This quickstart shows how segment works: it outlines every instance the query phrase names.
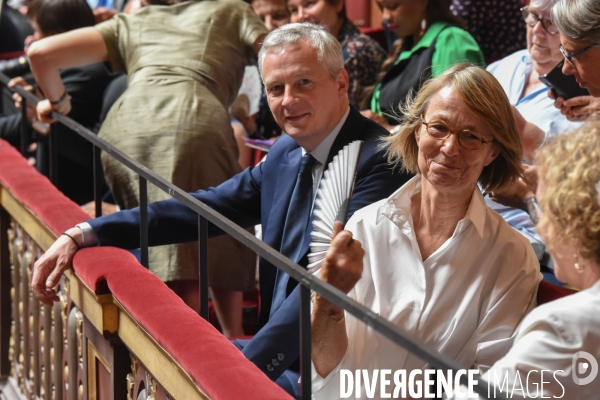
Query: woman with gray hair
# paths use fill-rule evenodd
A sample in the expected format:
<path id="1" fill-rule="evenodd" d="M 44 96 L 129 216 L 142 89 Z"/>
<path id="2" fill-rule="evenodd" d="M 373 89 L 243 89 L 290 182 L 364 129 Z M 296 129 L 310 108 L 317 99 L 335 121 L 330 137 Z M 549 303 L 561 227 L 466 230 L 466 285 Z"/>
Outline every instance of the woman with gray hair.
<path id="1" fill-rule="evenodd" d="M 478 67 L 462 64 L 452 68 L 424 85 L 414 100 L 408 100 L 398 134 L 388 139 L 390 158 L 408 172 L 419 173 L 388 198 L 357 211 L 342 231 L 339 222 L 319 274 L 321 278 L 428 345 L 432 349 L 469 367 L 490 366 L 510 348 L 517 325 L 535 304 L 535 295 L 540 276 L 536 257 L 528 241 L 508 226 L 500 216 L 487 208 L 478 184 L 487 191 L 502 187 L 521 173 L 521 147 L 517 125 L 510 105 L 502 88 L 491 74 Z M 341 370 L 405 369 L 407 373 L 425 368 L 426 363 L 403 348 L 385 339 L 367 326 L 317 294 L 314 298 L 312 320 L 312 356 L 316 372 L 313 376 L 313 392 L 316 399 L 339 399 Z M 358 398 L 367 398 L 364 391 L 353 394 Z"/>
<path id="2" fill-rule="evenodd" d="M 521 13 L 526 26 L 527 48 L 516 52 L 490 65 L 487 69 L 497 78 L 504 89 L 510 101 L 527 120 L 541 128 L 548 137 L 578 126 L 565 118 L 553 105 L 552 100 L 548 98 L 546 86 L 539 80 L 539 76 L 550 72 L 563 58 L 559 49 L 560 39 L 558 30 L 550 18 L 550 12 L 555 0 L 532 0 L 529 5 L 521 8 Z"/>
<path id="3" fill-rule="evenodd" d="M 520 9 L 526 26 L 527 48 L 516 52 L 509 56 L 492 64 L 487 68 L 500 82 L 510 101 L 526 120 L 540 128 L 544 133 L 546 139 L 577 127 L 580 123 L 570 122 L 554 105 L 554 101 L 547 96 L 547 87 L 540 81 L 539 76 L 550 72 L 563 58 L 559 49 L 560 39 L 558 29 L 550 18 L 550 12 L 555 0 L 532 0 L 529 5 Z M 497 212 L 513 227 L 534 243 L 542 243 L 541 239 L 535 231 L 535 225 L 526 210 L 534 195 L 533 191 L 523 182 L 515 181 L 515 185 L 501 193 L 495 193 L 494 200 L 490 197 L 486 197 L 486 204 Z M 524 149 L 524 160 L 530 164 L 535 150 L 543 142 L 544 136 L 530 140 L 523 136 L 522 141 Z M 534 174 L 534 167 L 526 166 L 527 176 Z"/>
<path id="4" fill-rule="evenodd" d="M 596 0 L 558 0 L 552 10 L 552 21 L 559 30 L 561 42 L 560 49 L 565 59 L 562 72 L 567 75 L 574 75 L 580 86 L 588 89 L 592 96 L 584 96 L 566 100 L 561 97 L 556 99 L 555 106 L 570 119 L 575 120 L 586 119 L 590 114 L 596 118 L 600 115 L 600 75 L 598 71 L 600 67 L 600 3 Z M 550 97 L 554 97 L 553 92 Z"/>

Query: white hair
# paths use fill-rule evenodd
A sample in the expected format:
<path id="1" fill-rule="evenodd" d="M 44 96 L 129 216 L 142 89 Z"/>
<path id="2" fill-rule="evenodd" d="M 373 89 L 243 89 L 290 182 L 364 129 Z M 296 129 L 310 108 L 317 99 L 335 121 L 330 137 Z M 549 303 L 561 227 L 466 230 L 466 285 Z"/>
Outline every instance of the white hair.
<path id="1" fill-rule="evenodd" d="M 344 68 L 344 61 L 342 47 L 338 40 L 332 35 L 323 26 L 310 23 L 291 23 L 282 26 L 274 30 L 267 35 L 258 54 L 258 65 L 264 82 L 263 66 L 264 58 L 268 52 L 277 49 L 304 41 L 316 50 L 318 59 L 328 73 L 332 80 L 336 79 L 339 73 L 340 69 Z"/>
<path id="2" fill-rule="evenodd" d="M 600 44 L 600 1 L 596 0 L 558 0 L 552 9 L 551 17 L 554 24 L 558 29 L 562 35 L 572 40 L 590 44 Z"/>

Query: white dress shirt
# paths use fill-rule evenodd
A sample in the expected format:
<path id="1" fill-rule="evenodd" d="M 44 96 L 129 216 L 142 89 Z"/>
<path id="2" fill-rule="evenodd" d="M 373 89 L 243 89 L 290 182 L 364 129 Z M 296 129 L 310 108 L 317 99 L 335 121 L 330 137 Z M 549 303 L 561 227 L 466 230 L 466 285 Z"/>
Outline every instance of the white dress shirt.
<path id="1" fill-rule="evenodd" d="M 529 242 L 514 230 L 496 213 L 488 209 L 479 190 L 475 189 L 466 215 L 457 225 L 453 235 L 426 260 L 422 260 L 410 213 L 412 196 L 421 190 L 421 176 L 416 176 L 391 196 L 356 212 L 346 226 L 365 249 L 364 266 L 362 277 L 348 295 L 400 327 L 426 345 L 468 367 L 488 367 L 503 356 L 511 346 L 515 331 L 524 316 L 534 307 L 540 275 L 537 259 Z M 340 396 L 340 369 L 390 369 L 394 371 L 400 369 L 412 370 L 425 368 L 425 362 L 376 333 L 373 329 L 346 313 L 348 348 L 341 362 L 326 378 L 320 377 L 313 368 L 313 391 L 315 399 L 334 399 Z M 361 397 L 354 392 L 356 398 L 367 398 L 363 384 Z"/>
<path id="2" fill-rule="evenodd" d="M 524 320 L 517 333 L 514 344 L 506 356 L 497 362 L 493 366 L 483 378 L 500 384 L 506 375 L 508 378 L 506 387 L 512 389 L 518 374 L 526 394 L 530 398 L 559 398 L 571 400 L 586 400 L 600 398 L 600 376 L 593 379 L 590 383 L 583 385 L 574 384 L 573 374 L 582 379 L 589 375 L 594 363 L 582 357 L 573 357 L 578 352 L 583 351 L 589 353 L 596 360 L 596 374 L 600 360 L 600 281 L 597 281 L 591 288 L 540 306 L 532 311 Z M 543 393 L 539 393 L 540 387 L 541 370 L 551 370 L 544 374 Z M 580 363 L 588 363 L 588 369 L 581 375 L 578 367 Z M 516 390 L 513 398 L 521 398 L 523 392 Z M 530 374 L 529 380 L 526 379 L 530 371 L 535 371 Z"/>

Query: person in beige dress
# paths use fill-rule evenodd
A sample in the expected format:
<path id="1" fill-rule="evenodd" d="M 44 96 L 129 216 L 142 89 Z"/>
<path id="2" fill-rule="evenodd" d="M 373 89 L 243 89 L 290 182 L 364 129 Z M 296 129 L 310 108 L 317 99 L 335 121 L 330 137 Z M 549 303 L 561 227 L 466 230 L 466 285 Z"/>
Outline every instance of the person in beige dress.
<path id="1" fill-rule="evenodd" d="M 246 64 L 252 63 L 267 30 L 249 6 L 240 0 L 220 0 L 216 1 L 191 1 L 170 5 L 150 5 L 132 15 L 121 14 L 92 28 L 77 30 L 39 43 L 31 49 L 32 69 L 48 100 L 39 105 L 38 110 L 49 107 L 65 115 L 70 109 L 70 103 L 58 74 L 60 68 L 103 60 L 112 73 L 128 73 L 128 88 L 112 107 L 98 135 L 185 191 L 195 191 L 217 185 L 239 172 L 238 153 L 227 110 L 237 95 Z M 212 296 L 226 336 L 241 336 L 241 292 L 254 284 L 255 257 L 249 250 L 229 237 L 211 239 L 209 246 L 210 281 Z M 191 305 L 198 305 L 198 243 L 149 248 L 150 269 L 166 282 Z M 102 160 L 107 181 L 119 206 L 124 209 L 138 206 L 138 176 L 104 152 Z M 152 202 L 168 198 L 168 194 L 148 184 L 148 200 Z"/>

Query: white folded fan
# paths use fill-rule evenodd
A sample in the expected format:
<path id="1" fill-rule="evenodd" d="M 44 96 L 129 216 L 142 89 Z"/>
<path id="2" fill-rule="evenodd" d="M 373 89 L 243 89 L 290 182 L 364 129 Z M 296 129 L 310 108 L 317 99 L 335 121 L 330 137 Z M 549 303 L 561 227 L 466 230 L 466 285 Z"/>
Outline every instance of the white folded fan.
<path id="1" fill-rule="evenodd" d="M 314 206 L 313 230 L 311 236 L 310 252 L 308 256 L 308 270 L 312 272 L 319 268 L 330 245 L 335 221 L 340 221 L 345 225 L 349 201 L 353 191 L 362 141 L 354 141 L 343 148 L 331 161 L 320 183 Z"/>

